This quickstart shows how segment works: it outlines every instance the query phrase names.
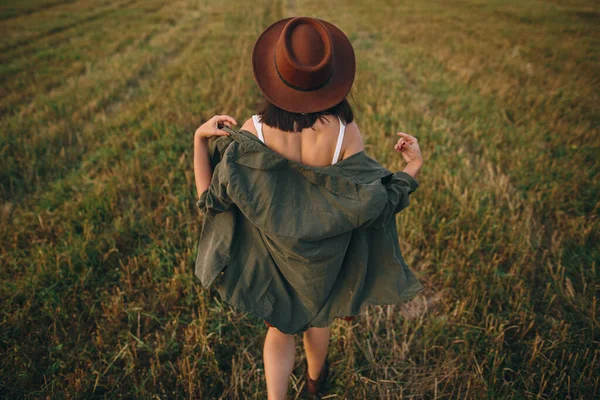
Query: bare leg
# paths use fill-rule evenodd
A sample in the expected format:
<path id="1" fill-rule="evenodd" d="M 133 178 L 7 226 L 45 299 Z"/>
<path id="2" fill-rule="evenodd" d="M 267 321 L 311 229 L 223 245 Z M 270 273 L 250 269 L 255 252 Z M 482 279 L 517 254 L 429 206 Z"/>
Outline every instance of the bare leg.
<path id="1" fill-rule="evenodd" d="M 295 339 L 294 335 L 285 334 L 273 327 L 269 327 L 265 340 L 263 352 L 263 356 L 266 380 L 268 396 L 268 400 L 277 400 L 281 399 L 285 400 L 287 394 L 289 383 L 289 378 L 293 370 L 295 361 Z"/>
<path id="2" fill-rule="evenodd" d="M 309 377 L 314 380 L 318 379 L 325 360 L 327 356 L 330 334 L 329 327 L 319 328 L 321 327 L 312 327 L 303 333 L 303 339 L 308 367 Z"/>

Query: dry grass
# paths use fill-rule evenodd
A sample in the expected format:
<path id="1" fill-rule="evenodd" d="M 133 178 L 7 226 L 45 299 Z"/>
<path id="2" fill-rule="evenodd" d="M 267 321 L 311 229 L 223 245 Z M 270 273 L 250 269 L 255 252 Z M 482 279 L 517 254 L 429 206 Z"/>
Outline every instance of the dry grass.
<path id="1" fill-rule="evenodd" d="M 397 217 L 402 249 L 427 290 L 413 301 L 401 306 L 371 307 L 354 325 L 338 320 L 332 327 L 331 357 L 334 374 L 329 398 L 531 398 L 590 399 L 600 394 L 599 251 L 600 94 L 600 9 L 594 1 L 476 1 L 269 1 L 251 2 L 126 0 L 0 2 L 0 157 L 0 262 L 2 315 L 0 321 L 0 396 L 9 398 L 110 397 L 266 398 L 261 350 L 266 328 L 259 318 L 237 312 L 199 284 L 192 271 L 201 219 L 195 207 L 192 161 L 193 128 L 215 113 L 228 113 L 242 121 L 252 114 L 260 96 L 253 82 L 249 58 L 253 42 L 265 25 L 288 15 L 309 15 L 332 21 L 348 33 L 357 51 L 356 110 L 369 153 L 391 169 L 403 167 L 392 148 L 395 130 L 409 131 L 419 138 L 426 161 L 411 207 Z M 301 370 L 296 368 L 289 391 L 292 399 L 300 389 Z M 298 336 L 297 361 L 303 348 Z"/>

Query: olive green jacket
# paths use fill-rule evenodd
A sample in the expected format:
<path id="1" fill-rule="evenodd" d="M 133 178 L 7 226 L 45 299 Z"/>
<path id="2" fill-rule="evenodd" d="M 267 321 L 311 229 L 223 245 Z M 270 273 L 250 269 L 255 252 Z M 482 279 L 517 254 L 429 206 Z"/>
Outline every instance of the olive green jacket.
<path id="1" fill-rule="evenodd" d="M 409 300 L 424 289 L 404 260 L 399 247 L 395 215 L 409 205 L 409 195 L 419 186 L 414 178 L 403 171 L 392 173 L 362 151 L 329 166 L 311 167 L 290 160 L 272 151 L 249 131 L 225 129 L 232 135 L 209 139 L 209 153 L 213 170 L 212 182 L 196 204 L 204 215 L 195 268 L 195 272 L 205 289 L 214 285 L 221 297 L 239 311 L 248 312 L 263 319 L 287 334 L 301 333 L 311 327 L 330 326 L 334 318 L 357 315 L 368 305 L 397 304 Z"/>

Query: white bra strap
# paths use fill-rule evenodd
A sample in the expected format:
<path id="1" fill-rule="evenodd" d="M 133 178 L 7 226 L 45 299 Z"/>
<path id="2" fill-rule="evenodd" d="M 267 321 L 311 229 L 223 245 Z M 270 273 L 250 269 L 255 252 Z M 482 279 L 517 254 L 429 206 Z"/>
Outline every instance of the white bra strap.
<path id="1" fill-rule="evenodd" d="M 258 134 L 259 139 L 264 143 L 264 138 L 262 130 L 262 123 L 259 118 L 258 115 L 254 115 L 252 116 L 255 128 Z"/>
<path id="2" fill-rule="evenodd" d="M 340 123 L 340 129 L 337 142 L 335 151 L 332 163 L 333 164 L 337 163 L 339 157 L 342 144 L 344 137 L 345 130 L 345 126 L 342 122 L 340 118 L 338 116 L 338 119 Z"/>

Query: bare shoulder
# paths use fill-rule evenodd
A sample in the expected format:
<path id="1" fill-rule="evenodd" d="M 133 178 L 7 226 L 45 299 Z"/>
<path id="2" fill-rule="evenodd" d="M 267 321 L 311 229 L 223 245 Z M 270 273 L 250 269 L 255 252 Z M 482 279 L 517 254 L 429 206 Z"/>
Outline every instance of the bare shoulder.
<path id="1" fill-rule="evenodd" d="M 360 130 L 357 124 L 354 121 L 346 125 L 343 144 L 342 149 L 342 155 L 341 159 L 347 158 L 360 151 L 364 150 L 364 144 Z"/>
<path id="2" fill-rule="evenodd" d="M 251 118 L 249 118 L 242 126 L 240 129 L 245 130 L 250 132 L 256 136 L 258 136 L 258 134 L 254 125 L 253 119 Z"/>

